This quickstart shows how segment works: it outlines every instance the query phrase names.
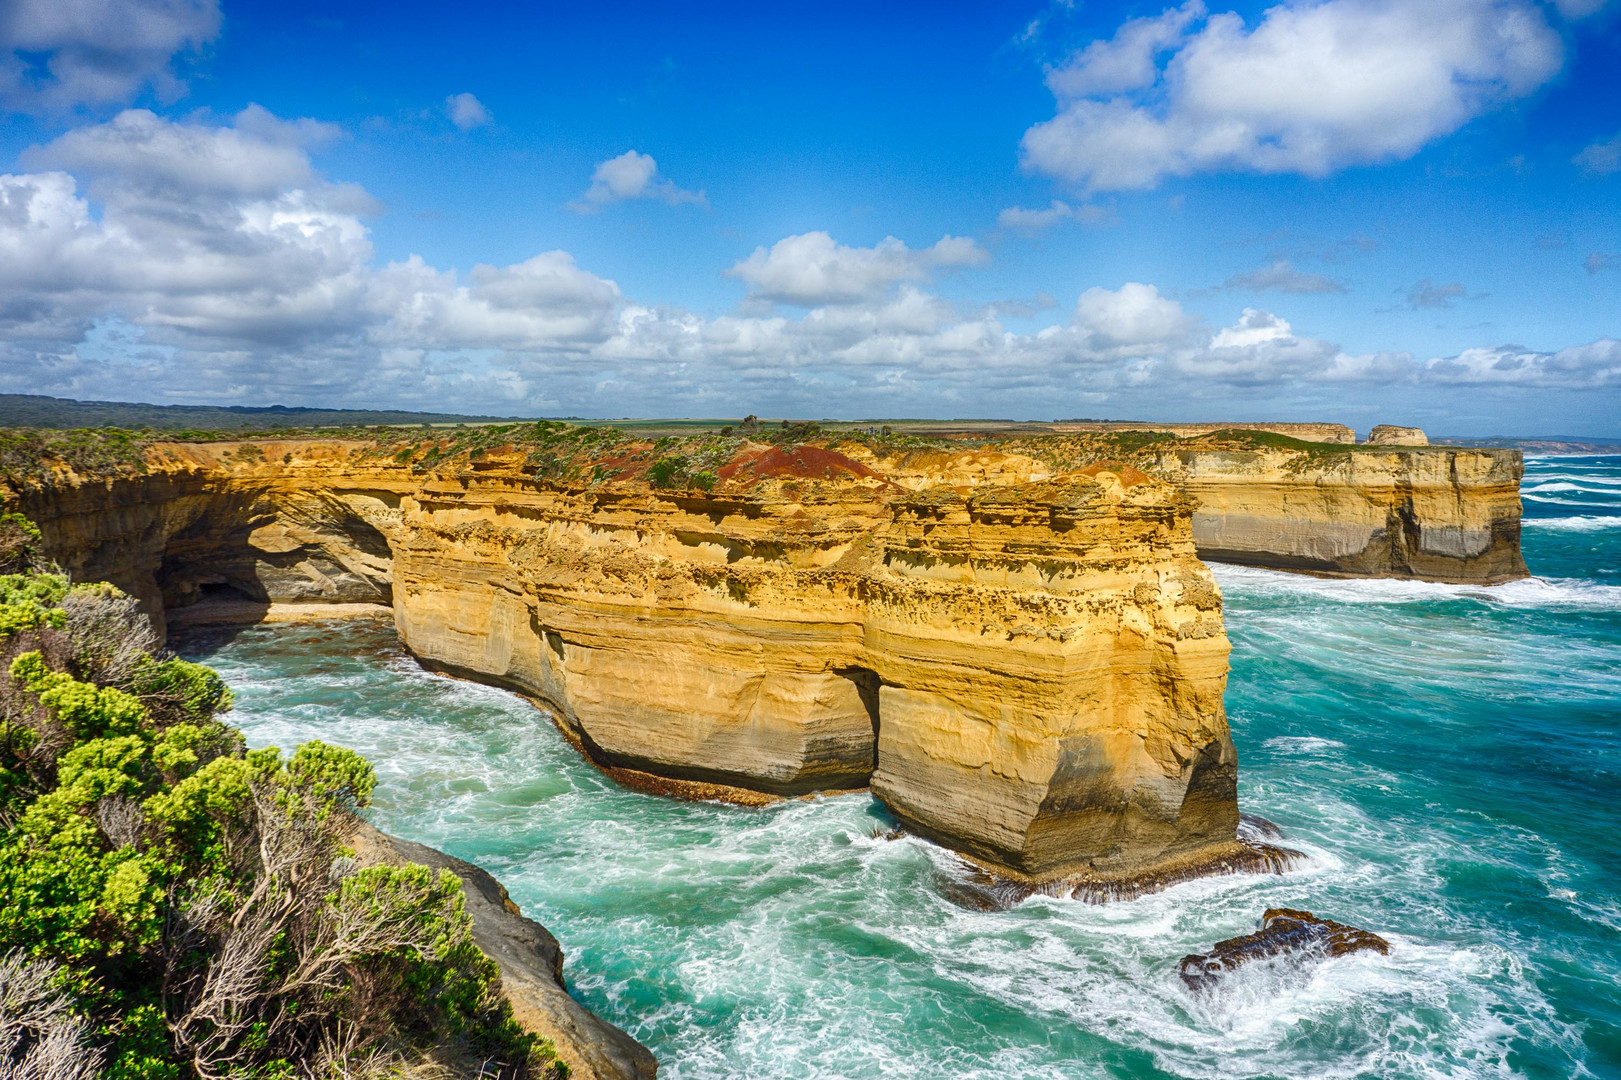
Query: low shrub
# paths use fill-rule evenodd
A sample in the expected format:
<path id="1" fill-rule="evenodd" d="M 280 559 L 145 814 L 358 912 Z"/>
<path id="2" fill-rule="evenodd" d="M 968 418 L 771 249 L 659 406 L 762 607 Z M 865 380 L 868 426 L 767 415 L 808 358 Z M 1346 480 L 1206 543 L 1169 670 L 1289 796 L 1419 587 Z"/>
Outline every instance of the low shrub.
<path id="1" fill-rule="evenodd" d="M 371 765 L 350 750 L 309 741 L 287 755 L 273 747 L 246 752 L 240 734 L 219 718 L 233 704 L 230 689 L 210 668 L 160 654 L 133 601 L 109 586 L 71 587 L 62 575 L 32 573 L 0 576 L 0 1049 L 0 1076 L 125 1080 L 319 1080 L 391 1074 L 446 1046 L 518 1065 L 520 1076 L 566 1076 L 550 1044 L 520 1030 L 499 990 L 499 970 L 474 944 L 458 878 L 415 865 L 358 868 L 344 845 L 377 783 Z"/>

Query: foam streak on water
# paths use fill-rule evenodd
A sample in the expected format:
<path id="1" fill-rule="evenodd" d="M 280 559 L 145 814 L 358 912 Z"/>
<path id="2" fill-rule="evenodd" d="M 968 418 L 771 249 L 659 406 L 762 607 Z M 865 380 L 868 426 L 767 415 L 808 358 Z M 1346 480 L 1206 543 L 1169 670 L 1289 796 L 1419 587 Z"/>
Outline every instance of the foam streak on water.
<path id="1" fill-rule="evenodd" d="M 787 803 L 764 811 L 681 803 L 623 791 L 576 757 L 542 714 L 510 694 L 424 673 L 397 648 L 387 624 L 255 628 L 191 640 L 185 651 L 218 666 L 239 692 L 237 719 L 255 746 L 318 737 L 366 752 L 381 773 L 374 817 L 384 827 L 481 863 L 563 940 L 575 993 L 655 1049 L 666 1077 L 1454 1077 L 1621 1075 L 1621 738 L 1621 527 L 1554 525 L 1572 514 L 1559 509 L 1525 531 L 1534 580 L 1496 589 L 1319 579 L 1218 566 L 1234 650 L 1228 705 L 1242 764 L 1241 799 L 1311 855 L 1307 869 L 1281 877 L 1244 876 L 1196 881 L 1135 901 L 1098 906 L 1036 896 L 1008 913 L 967 912 L 943 898 L 937 882 L 953 861 L 922 841 L 870 838 L 889 819 L 865 794 Z M 1190 995 L 1175 974 L 1180 956 L 1252 929 L 1265 906 L 1301 907 L 1384 934 L 1394 949 L 1319 964 L 1258 964 L 1209 997 Z M 1621 476 L 1621 458 L 1529 461 L 1526 479 L 1600 489 Z"/>

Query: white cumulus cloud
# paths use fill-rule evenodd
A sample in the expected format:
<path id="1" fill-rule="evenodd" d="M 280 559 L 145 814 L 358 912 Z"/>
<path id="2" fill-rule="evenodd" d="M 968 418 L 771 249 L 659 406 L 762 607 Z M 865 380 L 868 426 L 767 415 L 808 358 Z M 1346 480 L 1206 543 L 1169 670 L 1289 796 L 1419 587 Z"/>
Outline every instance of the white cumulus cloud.
<path id="1" fill-rule="evenodd" d="M 447 96 L 445 104 L 446 115 L 457 128 L 466 131 L 490 123 L 492 118 L 487 108 L 476 96 L 468 91 Z"/>
<path id="2" fill-rule="evenodd" d="M 1208 16 L 1196 0 L 1155 18 L 1130 20 L 1108 42 L 1093 42 L 1048 76 L 1059 106 L 1056 116 L 1027 130 L 1022 145 L 1025 166 L 1090 191 L 1152 188 L 1164 178 L 1219 170 L 1323 176 L 1346 166 L 1401 159 L 1505 101 L 1524 96 L 1550 80 L 1563 64 L 1562 40 L 1533 0 L 1328 0 L 1282 4 L 1268 10 L 1252 28 L 1233 12 Z"/>
<path id="3" fill-rule="evenodd" d="M 899 282 L 927 280 L 939 269 L 976 265 L 988 260 L 988 254 L 973 239 L 947 235 L 928 248 L 913 249 L 891 236 L 868 248 L 840 245 L 824 230 L 783 238 L 769 248 L 761 247 L 723 273 L 746 283 L 753 298 L 805 306 L 847 304 L 875 300 Z"/>
<path id="4" fill-rule="evenodd" d="M 750 299 L 736 312 L 714 318 L 625 296 L 617 284 L 556 249 L 507 265 L 479 264 L 463 274 L 416 257 L 379 263 L 366 222 L 366 192 L 322 176 L 307 148 L 336 135 L 324 126 L 250 109 L 226 123 L 170 121 L 138 110 L 74 130 L 28 154 L 31 171 L 0 175 L 0 390 L 92 398 L 409 407 L 487 412 L 726 414 L 775 408 L 813 415 L 983 414 L 1003 410 L 1071 415 L 1085 403 L 1108 402 L 1112 414 L 1165 415 L 1168 403 L 1213 402 L 1228 415 L 1252 415 L 1263 401 L 1332 402 L 1430 386 L 1520 399 L 1527 393 L 1569 394 L 1621 386 L 1621 343 L 1608 339 L 1550 352 L 1507 344 L 1426 360 L 1404 353 L 1352 354 L 1294 327 L 1284 315 L 1252 307 L 1215 326 L 1147 282 L 1083 289 L 1068 313 L 1026 333 L 1003 325 L 1004 310 L 1026 320 L 1047 304 L 957 304 L 931 292 L 930 279 L 988 257 L 975 240 L 951 235 L 920 249 L 890 237 L 870 247 L 842 246 L 823 231 L 784 237 L 726 270 L 747 288 Z"/>
<path id="5" fill-rule="evenodd" d="M 8 0 L 0 6 L 0 101 L 14 109 L 56 111 L 83 105 L 103 105 L 128 101 L 147 86 L 169 101 L 185 93 L 185 84 L 174 75 L 170 64 L 175 55 L 199 48 L 219 35 L 221 20 L 218 0 Z"/>
<path id="6" fill-rule="evenodd" d="M 571 205 L 577 210 L 590 211 L 611 203 L 630 200 L 650 199 L 674 205 L 689 204 L 708 206 L 705 193 L 682 189 L 669 180 L 660 178 L 656 161 L 651 155 L 630 150 L 618 156 L 599 163 L 594 169 L 590 185 L 581 198 Z"/>

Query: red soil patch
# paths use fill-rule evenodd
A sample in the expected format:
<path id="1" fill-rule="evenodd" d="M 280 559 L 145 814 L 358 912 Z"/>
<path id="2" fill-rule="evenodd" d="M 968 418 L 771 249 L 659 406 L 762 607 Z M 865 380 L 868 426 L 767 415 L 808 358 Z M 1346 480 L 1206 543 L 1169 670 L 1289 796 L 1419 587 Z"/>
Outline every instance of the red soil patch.
<path id="1" fill-rule="evenodd" d="M 1080 474 L 1089 477 L 1094 477 L 1101 471 L 1113 472 L 1119 476 L 1123 487 L 1127 489 L 1150 481 L 1150 477 L 1131 466 L 1112 462 L 1102 462 L 1088 465 L 1078 470 Z"/>
<path id="2" fill-rule="evenodd" d="M 646 469 L 649 464 L 644 455 L 649 448 L 649 444 L 638 444 L 619 454 L 598 460 L 595 464 L 604 470 L 604 479 L 619 481 L 633 479 Z"/>
<path id="3" fill-rule="evenodd" d="M 831 480 L 849 477 L 868 479 L 883 479 L 881 475 L 865 465 L 837 452 L 811 445 L 800 445 L 784 449 L 779 447 L 749 451 L 731 461 L 717 472 L 722 480 L 732 480 L 746 474 L 757 478 L 782 478 Z"/>

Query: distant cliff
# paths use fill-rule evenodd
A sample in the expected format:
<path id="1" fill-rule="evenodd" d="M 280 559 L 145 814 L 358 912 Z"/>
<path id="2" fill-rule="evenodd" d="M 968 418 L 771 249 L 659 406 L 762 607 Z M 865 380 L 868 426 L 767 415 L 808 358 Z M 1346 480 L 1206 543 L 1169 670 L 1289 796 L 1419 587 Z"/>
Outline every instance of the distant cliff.
<path id="1" fill-rule="evenodd" d="M 1182 490 L 1197 503 L 1191 526 L 1202 559 L 1341 577 L 1393 577 L 1457 583 L 1494 584 L 1528 576 L 1520 547 L 1522 453 L 1517 450 L 1423 445 L 1419 429 L 1380 426 L 1367 444 L 1315 443 L 1256 429 L 1226 429 L 1183 438 L 1146 436 L 1142 442 L 1110 445 L 1093 437 L 1006 440 L 1002 449 L 1059 469 L 1119 459 Z"/>
<path id="2" fill-rule="evenodd" d="M 1143 467 L 1187 491 L 1198 503 L 1192 528 L 1201 556 L 1212 560 L 1346 577 L 1407 577 L 1442 582 L 1492 584 L 1528 576 L 1520 547 L 1522 455 L 1516 450 L 1361 448 L 1354 452 L 1326 453 L 1294 448 L 1167 450 L 1153 454 Z"/>

